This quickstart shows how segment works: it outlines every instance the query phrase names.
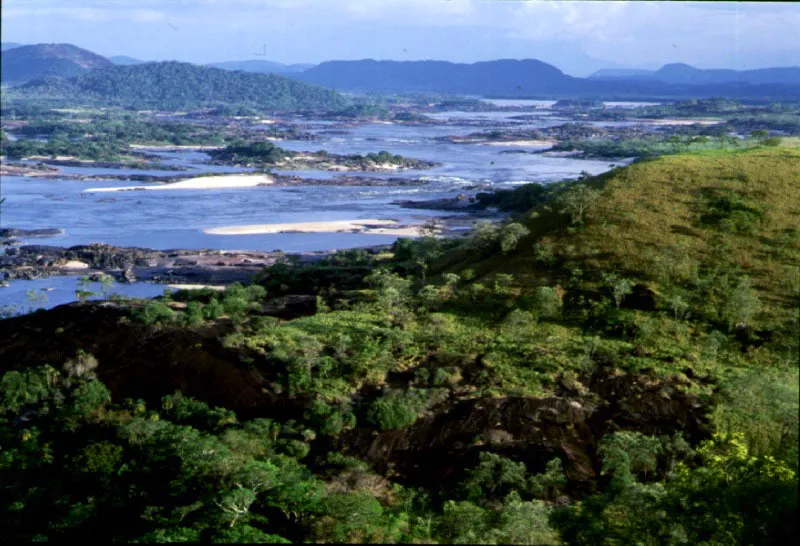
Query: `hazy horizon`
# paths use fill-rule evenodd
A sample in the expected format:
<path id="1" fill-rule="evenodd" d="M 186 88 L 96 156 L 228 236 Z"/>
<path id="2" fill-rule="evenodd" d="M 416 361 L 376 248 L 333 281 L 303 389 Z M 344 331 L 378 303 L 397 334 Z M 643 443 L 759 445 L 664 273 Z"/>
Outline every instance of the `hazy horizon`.
<path id="1" fill-rule="evenodd" d="M 570 75 L 585 76 L 601 68 L 633 68 L 656 69 L 666 64 L 680 62 L 700 68 L 730 68 L 738 70 L 800 65 L 800 5 L 788 3 L 703 2 L 597 2 L 429 0 L 345 0 L 330 3 L 319 0 L 141 1 L 134 6 L 118 0 L 78 0 L 70 3 L 52 0 L 5 0 L 2 15 L 3 41 L 26 44 L 45 43 L 70 43 L 105 56 L 123 55 L 147 61 L 175 60 L 203 64 L 228 61 L 264 60 L 286 64 L 313 64 L 333 60 L 439 60 L 467 63 L 498 59 L 538 59 L 554 65 Z"/>

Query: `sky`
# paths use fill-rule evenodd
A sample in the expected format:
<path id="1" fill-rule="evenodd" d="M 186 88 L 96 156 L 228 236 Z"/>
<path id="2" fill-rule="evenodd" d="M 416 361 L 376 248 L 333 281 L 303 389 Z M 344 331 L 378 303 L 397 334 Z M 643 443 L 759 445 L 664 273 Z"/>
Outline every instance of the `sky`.
<path id="1" fill-rule="evenodd" d="M 657 68 L 667 63 L 682 62 L 701 68 L 728 68 L 741 69 L 800 65 L 800 3 L 722 2 L 567 2 L 548 0 L 48 0 L 2 0 L 2 41 L 24 43 L 71 43 L 106 56 L 125 55 L 144 60 L 175 60 L 199 63 L 235 60 L 267 60 L 284 63 L 317 63 L 328 60 L 365 59 L 417 60 L 430 59 L 469 62 L 506 58 L 535 58 L 554 64 L 571 75 L 584 76 L 600 68 Z"/>

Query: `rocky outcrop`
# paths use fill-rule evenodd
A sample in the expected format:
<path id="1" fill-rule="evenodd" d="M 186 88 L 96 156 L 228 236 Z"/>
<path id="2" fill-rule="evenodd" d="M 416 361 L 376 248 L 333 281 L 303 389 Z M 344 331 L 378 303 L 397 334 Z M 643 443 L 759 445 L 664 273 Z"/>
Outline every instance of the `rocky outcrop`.
<path id="1" fill-rule="evenodd" d="M 392 471 L 413 485 L 452 487 L 462 479 L 464 470 L 476 466 L 481 451 L 490 451 L 524 462 L 532 472 L 542 471 L 548 461 L 555 457 L 561 459 L 573 493 L 582 494 L 588 492 L 599 474 L 599 463 L 595 449 L 603 435 L 618 430 L 634 430 L 650 435 L 672 434 L 679 431 L 690 440 L 698 440 L 709 435 L 708 406 L 694 395 L 687 394 L 680 380 L 667 380 L 617 373 L 609 369 L 601 369 L 583 380 L 581 392 L 565 387 L 555 396 L 544 398 L 509 397 L 503 398 L 482 398 L 443 404 L 408 428 L 378 432 L 366 429 L 354 429 L 340 439 L 340 447 L 369 462 L 381 471 Z"/>
<path id="2" fill-rule="evenodd" d="M 566 493 L 575 498 L 594 490 L 601 466 L 595 449 L 603 435 L 618 430 L 634 430 L 650 435 L 682 433 L 691 443 L 709 435 L 708 416 L 710 403 L 687 392 L 690 374 L 662 378 L 644 373 L 628 374 L 604 365 L 578 380 L 562 381 L 549 397 L 471 397 L 470 392 L 451 391 L 450 398 L 429 409 L 415 424 L 402 429 L 378 431 L 365 422 L 335 438 L 319 437 L 311 450 L 334 448 L 368 461 L 376 470 L 411 485 L 423 485 L 432 491 L 449 489 L 463 480 L 465 469 L 475 467 L 481 452 L 490 451 L 524 462 L 531 472 L 539 472 L 554 456 L 561 460 L 570 483 Z M 295 397 L 274 388 L 276 368 L 253 363 L 260 357 L 224 344 L 223 338 L 236 329 L 226 318 L 194 327 L 170 325 L 150 326 L 129 319 L 131 308 L 115 303 L 81 302 L 57 307 L 51 310 L 0 321 L 0 372 L 48 363 L 60 364 L 81 349 L 95 355 L 99 365 L 97 372 L 116 400 L 133 397 L 156 405 L 162 396 L 178 391 L 213 405 L 234 409 L 242 418 L 265 417 L 301 420 L 311 400 L 306 397 Z M 266 302 L 260 314 L 289 319 L 316 312 L 315 296 L 287 295 Z M 353 398 L 356 412 L 373 393 L 361 392 Z"/>
<path id="3" fill-rule="evenodd" d="M 33 237 L 50 237 L 63 234 L 65 230 L 61 229 L 50 228 L 38 229 L 26 229 L 2 228 L 0 231 L 0 239 L 4 239 L 20 237 L 30 238 Z"/>
<path id="4" fill-rule="evenodd" d="M 4 254 L 0 254 L 0 272 L 8 279 L 33 279 L 78 272 L 82 274 L 107 273 L 122 282 L 134 282 L 138 280 L 161 282 L 189 281 L 194 282 L 218 282 L 227 283 L 246 280 L 263 270 L 264 266 L 273 264 L 282 253 L 270 252 L 227 252 L 215 250 L 174 250 L 164 251 L 134 247 L 126 248 L 100 244 L 65 247 L 30 245 L 7 248 Z M 301 259 L 314 260 L 316 253 L 307 253 Z"/>

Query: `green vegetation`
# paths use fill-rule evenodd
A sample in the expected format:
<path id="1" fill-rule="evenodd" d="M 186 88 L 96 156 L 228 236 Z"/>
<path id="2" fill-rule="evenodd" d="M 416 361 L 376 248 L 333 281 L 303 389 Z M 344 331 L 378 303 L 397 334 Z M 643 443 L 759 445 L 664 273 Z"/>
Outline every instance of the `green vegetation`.
<path id="1" fill-rule="evenodd" d="M 97 359 L 81 352 L 57 371 L 46 367 L 4 370 L 0 402 L 0 515 L 9 540 L 58 540 L 94 538 L 128 541 L 371 542 L 560 544 L 789 544 L 797 538 L 798 295 L 800 150 L 763 145 L 746 150 L 669 155 L 553 187 L 534 186 L 482 199 L 525 212 L 501 224 L 481 224 L 469 238 L 400 240 L 386 252 L 346 251 L 309 266 L 287 261 L 267 269 L 252 285 L 176 293 L 139 306 L 118 320 L 103 322 L 111 342 L 97 335 Z M 157 397 L 143 388 L 147 401 L 116 399 L 95 377 L 99 374 L 118 390 L 129 386 L 115 378 L 170 377 L 186 350 L 216 358 L 221 375 L 212 376 L 205 361 L 174 377 L 185 393 Z M 153 353 L 159 367 L 131 371 L 130 356 L 107 351 L 126 336 L 169 339 L 168 355 Z M 247 418 L 191 398 L 192 392 L 209 392 L 213 376 L 226 382 L 214 395 Z"/>
<path id="2" fill-rule="evenodd" d="M 762 144 L 761 140 L 752 138 L 740 139 L 735 137 L 698 135 L 692 136 L 681 136 L 676 134 L 671 136 L 658 135 L 613 139 L 594 139 L 564 140 L 554 145 L 552 149 L 558 151 L 579 151 L 589 157 L 615 158 L 634 157 L 655 157 L 661 155 L 720 150 L 726 151 L 751 148 Z"/>
<path id="3" fill-rule="evenodd" d="M 292 168 L 300 169 L 305 168 L 324 168 L 334 165 L 343 166 L 353 170 L 370 170 L 384 167 L 388 165 L 403 168 L 429 168 L 433 163 L 404 157 L 384 151 L 363 155 L 355 154 L 343 155 L 331 154 L 323 150 L 313 153 L 298 153 L 287 151 L 267 141 L 252 142 L 248 143 L 240 140 L 232 143 L 221 149 L 208 151 L 212 158 L 218 161 L 236 165 L 268 167 L 273 165 L 289 163 Z"/>
<path id="4" fill-rule="evenodd" d="M 282 149 L 268 141 L 249 143 L 242 141 L 238 141 L 232 143 L 221 149 L 209 151 L 209 155 L 216 160 L 228 162 L 235 164 L 274 164 L 294 155 L 293 153 Z"/>

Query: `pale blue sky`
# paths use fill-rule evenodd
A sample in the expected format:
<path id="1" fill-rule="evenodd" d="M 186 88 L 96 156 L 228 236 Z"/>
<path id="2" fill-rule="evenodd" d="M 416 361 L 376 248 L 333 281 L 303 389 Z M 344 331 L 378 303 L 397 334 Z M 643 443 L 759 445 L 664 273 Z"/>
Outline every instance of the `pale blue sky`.
<path id="1" fill-rule="evenodd" d="M 325 60 L 369 58 L 403 60 L 438 59 L 465 62 L 503 58 L 538 58 L 555 64 L 569 74 L 584 75 L 602 66 L 657 67 L 670 62 L 684 62 L 703 68 L 750 68 L 800 65 L 800 5 L 791 3 L 705 2 L 584 2 L 477 0 L 2 0 L 2 40 L 24 43 L 68 42 L 104 55 L 126 55 L 147 60 L 179 60 L 200 63 L 228 60 L 263 59 L 286 63 L 317 63 Z"/>

